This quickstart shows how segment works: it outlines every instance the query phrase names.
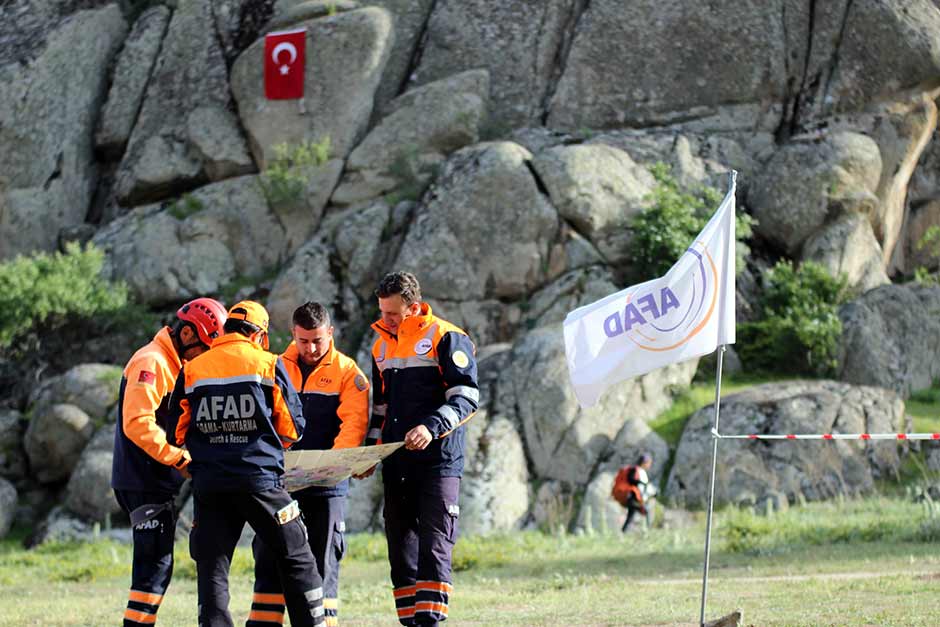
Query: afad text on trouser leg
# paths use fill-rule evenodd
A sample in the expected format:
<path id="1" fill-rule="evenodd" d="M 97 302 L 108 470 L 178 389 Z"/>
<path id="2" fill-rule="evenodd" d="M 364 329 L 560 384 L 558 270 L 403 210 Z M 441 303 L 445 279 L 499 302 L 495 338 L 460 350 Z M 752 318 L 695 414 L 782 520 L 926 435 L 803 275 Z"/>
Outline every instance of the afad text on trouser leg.
<path id="1" fill-rule="evenodd" d="M 123 618 L 123 626 L 155 625 L 159 608 L 172 576 L 175 516 L 171 502 L 141 505 L 130 512 L 134 541 L 131 586 Z"/>
<path id="2" fill-rule="evenodd" d="M 402 587 L 394 589 L 393 593 L 395 600 L 397 613 L 401 624 L 408 626 L 434 623 L 446 620 L 448 616 L 449 595 L 453 592 L 453 586 L 448 582 L 426 581 L 418 581 L 415 585 Z"/>

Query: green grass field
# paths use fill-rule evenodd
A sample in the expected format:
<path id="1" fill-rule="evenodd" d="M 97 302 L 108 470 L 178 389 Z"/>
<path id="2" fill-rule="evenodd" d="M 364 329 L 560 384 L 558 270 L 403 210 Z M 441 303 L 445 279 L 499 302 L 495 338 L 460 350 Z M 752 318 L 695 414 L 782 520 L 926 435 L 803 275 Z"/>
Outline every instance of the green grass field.
<path id="1" fill-rule="evenodd" d="M 940 625 L 940 517 L 930 507 L 895 497 L 811 504 L 767 518 L 731 508 L 717 513 L 707 615 L 714 618 L 740 607 L 748 625 Z M 455 584 L 450 623 L 456 625 L 653 625 L 696 624 L 699 612 L 704 526 L 700 517 L 695 526 L 680 530 L 655 529 L 646 534 L 559 536 L 530 532 L 461 539 L 455 552 Z M 122 612 L 129 580 L 130 547 L 108 541 L 89 544 L 51 544 L 28 552 L 13 538 L 0 542 L 0 626 L 116 625 Z M 375 535 L 354 535 L 342 570 L 341 625 L 395 625 L 383 537 Z M 175 577 L 160 613 L 160 625 L 195 625 L 196 600 L 193 564 L 180 544 Z M 251 551 L 238 549 L 232 573 L 232 613 L 237 625 L 247 617 L 251 591 Z"/>

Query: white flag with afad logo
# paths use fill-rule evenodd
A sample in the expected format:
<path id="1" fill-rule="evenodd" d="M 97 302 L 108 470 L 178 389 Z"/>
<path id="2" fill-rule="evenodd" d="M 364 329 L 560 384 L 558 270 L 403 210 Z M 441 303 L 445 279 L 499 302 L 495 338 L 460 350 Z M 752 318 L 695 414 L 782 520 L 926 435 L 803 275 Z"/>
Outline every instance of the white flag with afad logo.
<path id="1" fill-rule="evenodd" d="M 570 377 L 581 407 L 589 407 L 595 404 L 606 389 L 613 384 L 647 373 L 655 369 L 708 354 L 723 344 L 733 344 L 735 339 L 735 182 L 732 174 L 730 189 L 716 212 L 701 232 L 665 276 L 633 286 L 569 313 L 564 324 L 566 354 Z"/>

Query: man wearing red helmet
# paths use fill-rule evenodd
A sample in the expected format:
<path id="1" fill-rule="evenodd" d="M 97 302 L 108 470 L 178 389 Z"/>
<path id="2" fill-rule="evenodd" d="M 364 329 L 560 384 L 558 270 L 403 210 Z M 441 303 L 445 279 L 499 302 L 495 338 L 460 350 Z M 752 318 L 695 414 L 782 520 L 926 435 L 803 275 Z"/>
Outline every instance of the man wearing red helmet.
<path id="1" fill-rule="evenodd" d="M 174 538 L 177 514 L 172 504 L 186 475 L 190 457 L 186 451 L 167 442 L 167 429 L 171 431 L 169 401 L 183 363 L 205 352 L 222 330 L 227 314 L 223 305 L 212 298 L 198 298 L 183 305 L 177 312 L 177 320 L 157 333 L 151 342 L 137 351 L 126 365 L 121 382 L 115 438 L 111 486 L 120 505 L 131 517 L 134 544 L 131 585 L 123 625 L 153 625 L 172 574 Z"/>

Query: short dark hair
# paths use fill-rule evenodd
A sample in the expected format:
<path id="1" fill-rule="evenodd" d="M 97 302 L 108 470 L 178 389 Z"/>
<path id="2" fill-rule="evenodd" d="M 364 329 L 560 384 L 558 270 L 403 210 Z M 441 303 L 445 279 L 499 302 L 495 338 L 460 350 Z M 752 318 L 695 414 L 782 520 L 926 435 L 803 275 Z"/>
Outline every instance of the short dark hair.
<path id="1" fill-rule="evenodd" d="M 241 319 L 233 318 L 228 318 L 223 327 L 223 331 L 226 333 L 238 333 L 246 337 L 249 337 L 262 329 L 259 326 Z"/>
<path id="2" fill-rule="evenodd" d="M 294 310 L 292 318 L 293 324 L 307 330 L 331 326 L 331 318 L 327 309 L 321 304 L 317 302 L 308 301 Z"/>
<path id="3" fill-rule="evenodd" d="M 637 465 L 641 466 L 648 463 L 652 463 L 652 455 L 649 453 L 644 453 L 639 456 L 638 462 L 637 460 Z"/>
<path id="4" fill-rule="evenodd" d="M 375 293 L 378 298 L 386 298 L 399 294 L 407 306 L 421 301 L 421 292 L 419 282 L 413 273 L 399 271 L 386 274 L 380 281 Z"/>

